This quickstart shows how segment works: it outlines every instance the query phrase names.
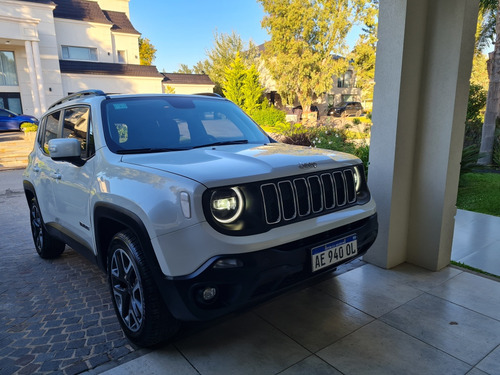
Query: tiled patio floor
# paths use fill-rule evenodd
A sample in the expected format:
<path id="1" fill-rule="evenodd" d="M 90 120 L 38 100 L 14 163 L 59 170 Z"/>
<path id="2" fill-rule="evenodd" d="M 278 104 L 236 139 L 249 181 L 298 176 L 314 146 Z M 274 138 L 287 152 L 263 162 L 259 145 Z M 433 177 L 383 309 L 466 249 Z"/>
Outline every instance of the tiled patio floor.
<path id="1" fill-rule="evenodd" d="M 105 374 L 249 374 L 476 374 L 500 374 L 500 282 L 450 267 L 434 273 L 405 263 L 389 271 L 367 264 L 310 287 L 287 294 L 243 314 L 219 321 L 211 326 L 191 333 L 171 344 L 109 370 Z M 92 370 L 97 374 L 105 369 Z"/>
<path id="2" fill-rule="evenodd" d="M 456 217 L 455 227 L 452 252 L 452 260 L 457 261 L 492 274 L 500 276 L 500 217 L 492 216 L 458 209 Z"/>

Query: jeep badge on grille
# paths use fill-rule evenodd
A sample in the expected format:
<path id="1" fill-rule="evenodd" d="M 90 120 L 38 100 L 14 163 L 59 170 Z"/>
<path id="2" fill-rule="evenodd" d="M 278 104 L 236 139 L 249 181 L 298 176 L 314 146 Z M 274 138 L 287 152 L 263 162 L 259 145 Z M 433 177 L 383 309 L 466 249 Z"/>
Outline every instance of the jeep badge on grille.
<path id="1" fill-rule="evenodd" d="M 300 169 L 304 169 L 317 168 L 317 164 L 313 162 L 309 163 L 299 163 L 299 167 Z"/>

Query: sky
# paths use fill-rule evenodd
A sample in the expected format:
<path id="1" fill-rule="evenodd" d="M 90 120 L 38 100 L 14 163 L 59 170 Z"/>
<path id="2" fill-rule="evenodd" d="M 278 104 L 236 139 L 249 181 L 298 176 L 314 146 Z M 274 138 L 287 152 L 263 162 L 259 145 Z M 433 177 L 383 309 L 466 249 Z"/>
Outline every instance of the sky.
<path id="1" fill-rule="evenodd" d="M 206 59 L 206 51 L 212 49 L 214 40 L 214 32 L 225 33 L 229 34 L 234 30 L 246 44 L 250 39 L 258 45 L 269 39 L 267 32 L 262 28 L 260 23 L 264 15 L 262 6 L 255 0 L 131 0 L 129 4 L 131 21 L 135 28 L 141 33 L 143 38 L 148 38 L 157 50 L 154 63 L 159 71 L 174 72 L 180 68 L 180 64 L 187 64 L 190 68 L 199 61 Z"/>
<path id="2" fill-rule="evenodd" d="M 206 58 L 206 51 L 211 50 L 213 46 L 215 32 L 229 34 L 233 31 L 240 36 L 243 42 L 248 43 L 249 39 L 258 45 L 270 39 L 266 31 L 261 26 L 261 21 L 264 16 L 263 8 L 258 0 L 130 0 L 130 19 L 135 28 L 141 33 L 143 38 L 147 38 L 157 50 L 155 59 L 153 63 L 159 71 L 174 72 L 180 69 L 180 64 L 185 64 L 191 67 Z M 348 40 L 348 44 L 353 48 L 356 37 L 356 31 Z"/>

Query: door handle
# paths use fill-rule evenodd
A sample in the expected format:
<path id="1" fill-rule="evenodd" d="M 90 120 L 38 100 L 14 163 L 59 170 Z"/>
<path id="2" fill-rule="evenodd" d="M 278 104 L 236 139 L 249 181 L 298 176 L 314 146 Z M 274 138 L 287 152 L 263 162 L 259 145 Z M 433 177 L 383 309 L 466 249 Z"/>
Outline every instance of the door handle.
<path id="1" fill-rule="evenodd" d="M 38 164 L 35 164 L 33 168 L 33 172 L 37 173 L 40 172 L 40 166 L 39 168 Z"/>
<path id="2" fill-rule="evenodd" d="M 59 172 L 55 172 L 51 174 L 51 177 L 55 179 L 60 180 L 62 176 Z"/>

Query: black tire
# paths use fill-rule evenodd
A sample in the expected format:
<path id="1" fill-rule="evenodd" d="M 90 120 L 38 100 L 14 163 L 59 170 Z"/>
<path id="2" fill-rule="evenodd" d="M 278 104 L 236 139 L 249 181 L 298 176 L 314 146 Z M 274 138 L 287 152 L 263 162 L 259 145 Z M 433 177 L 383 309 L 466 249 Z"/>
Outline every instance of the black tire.
<path id="1" fill-rule="evenodd" d="M 45 226 L 37 200 L 33 198 L 30 203 L 30 221 L 32 234 L 35 247 L 37 252 L 41 258 L 48 259 L 56 258 L 62 254 L 65 248 L 65 243 L 55 238 L 48 233 Z"/>
<path id="2" fill-rule="evenodd" d="M 108 253 L 108 281 L 115 311 L 125 335 L 134 343 L 143 347 L 149 347 L 160 343 L 171 337 L 178 331 L 179 323 L 170 313 L 164 303 L 155 284 L 150 270 L 146 263 L 139 240 L 131 230 L 126 230 L 116 234 L 111 241 Z"/>

